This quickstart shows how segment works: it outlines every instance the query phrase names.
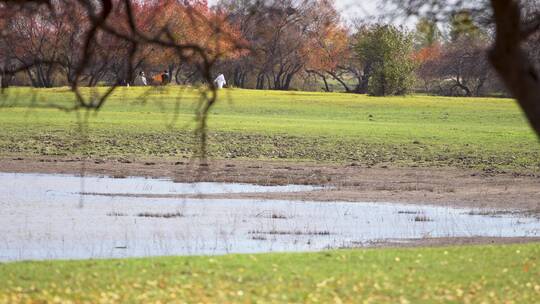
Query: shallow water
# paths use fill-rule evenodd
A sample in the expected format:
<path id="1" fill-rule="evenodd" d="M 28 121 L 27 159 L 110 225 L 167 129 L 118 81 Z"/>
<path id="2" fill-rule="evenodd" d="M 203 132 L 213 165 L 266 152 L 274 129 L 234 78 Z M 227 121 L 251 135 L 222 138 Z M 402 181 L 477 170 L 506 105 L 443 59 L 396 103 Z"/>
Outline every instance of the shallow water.
<path id="1" fill-rule="evenodd" d="M 133 195 L 176 195 L 199 194 L 240 193 L 281 192 L 289 192 L 310 191 L 323 188 L 318 186 L 301 185 L 267 186 L 237 183 L 211 183 L 207 182 L 193 183 L 176 183 L 168 179 L 158 179 L 139 177 L 118 178 L 89 176 L 82 178 L 71 175 L 33 174 L 0 173 L 0 194 L 18 196 L 22 191 L 27 196 L 41 196 L 45 193 L 58 196 L 85 193 L 89 194 L 112 195 L 128 194 Z"/>
<path id="2" fill-rule="evenodd" d="M 272 201 L 229 199 L 187 199 L 99 196 L 85 195 L 84 208 L 79 207 L 80 178 L 64 175 L 0 174 L 0 261 L 36 259 L 66 259 L 239 253 L 287 251 L 309 251 L 333 248 L 365 245 L 378 241 L 429 237 L 488 236 L 495 237 L 540 236 L 540 223 L 537 219 L 510 215 L 489 216 L 468 214 L 471 210 L 441 207 L 370 203 Z M 165 180 L 94 178 L 85 178 L 86 192 L 155 194 L 172 193 L 216 193 L 241 191 L 286 191 L 315 189 L 304 186 L 276 187 L 205 183 L 203 187 L 174 183 Z M 152 186 L 145 187 L 145 182 Z"/>

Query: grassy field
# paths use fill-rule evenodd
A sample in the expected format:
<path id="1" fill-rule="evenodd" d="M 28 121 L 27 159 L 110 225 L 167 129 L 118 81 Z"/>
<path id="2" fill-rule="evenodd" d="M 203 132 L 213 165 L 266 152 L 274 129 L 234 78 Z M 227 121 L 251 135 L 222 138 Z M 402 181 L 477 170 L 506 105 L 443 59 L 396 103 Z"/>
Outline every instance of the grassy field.
<path id="1" fill-rule="evenodd" d="M 540 303 L 540 244 L 533 243 L 524 245 L 472 246 L 440 248 L 346 250 L 311 253 L 244 255 L 231 255 L 216 257 L 167 257 L 136 259 L 0 263 L 0 303 L 34 303 L 45 302 L 86 303 L 283 302 L 319 302 L 416 303 L 421 302 Z M 219 158 L 280 159 L 291 161 L 355 162 L 365 165 L 418 166 L 431 167 L 445 166 L 523 172 L 540 172 L 540 152 L 538 141 L 513 100 L 481 98 L 469 99 L 422 96 L 379 98 L 350 94 L 223 90 L 209 118 L 210 141 L 208 146 L 210 156 Z M 70 104 L 74 96 L 65 88 L 35 90 L 15 87 L 0 97 L 0 155 L 22 157 L 57 156 L 119 159 L 132 158 L 175 158 L 190 157 L 198 144 L 192 132 L 196 124 L 194 113 L 198 99 L 197 92 L 178 87 L 152 91 L 132 87 L 119 89 L 97 115 L 90 115 L 88 125 L 89 141 L 83 144 L 79 131 L 82 113 L 60 111 L 45 106 Z"/>
<path id="2" fill-rule="evenodd" d="M 382 303 L 458 302 L 463 303 L 538 303 L 540 299 L 540 244 L 524 245 L 480 246 L 412 249 L 346 250 L 312 253 L 245 255 L 232 255 L 216 257 L 170 257 L 141 259 L 31 262 L 0 264 L 0 303 L 10 303 L 47 301 L 57 303 L 87 302 L 98 303 L 126 303 L 133 302 L 154 303 L 195 302 L 199 303 L 260 302 Z"/>
<path id="3" fill-rule="evenodd" d="M 210 135 L 209 156 L 220 158 L 278 159 L 354 163 L 366 165 L 419 166 L 428 167 L 441 166 L 525 172 L 540 172 L 540 145 L 514 101 L 507 99 L 481 98 L 453 98 L 421 96 L 378 98 L 352 94 L 234 90 L 223 90 L 209 118 Z M 90 116 L 89 131 L 90 144 L 82 147 L 78 133 L 78 113 L 40 108 L 51 103 L 66 104 L 73 100 L 73 96 L 66 88 L 46 89 L 13 88 L 0 98 L 0 155 L 59 155 L 69 157 L 87 155 L 97 158 L 167 157 L 174 158 L 191 156 L 196 146 L 192 131 L 195 126 L 194 110 L 198 99 L 197 91 L 176 87 L 151 91 L 132 87 L 119 89 L 98 114 Z"/>

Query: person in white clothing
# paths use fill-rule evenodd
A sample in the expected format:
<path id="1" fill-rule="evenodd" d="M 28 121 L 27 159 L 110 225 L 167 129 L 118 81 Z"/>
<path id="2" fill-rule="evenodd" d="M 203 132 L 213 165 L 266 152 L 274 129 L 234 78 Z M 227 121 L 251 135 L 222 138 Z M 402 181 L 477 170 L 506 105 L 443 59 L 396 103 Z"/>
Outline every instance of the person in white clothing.
<path id="1" fill-rule="evenodd" d="M 142 71 L 141 70 L 135 79 L 133 84 L 136 86 L 148 86 L 147 79 L 144 72 Z"/>
<path id="2" fill-rule="evenodd" d="M 141 81 L 144 86 L 147 86 L 147 80 L 144 72 L 142 71 L 141 70 L 140 75 Z"/>
<path id="3" fill-rule="evenodd" d="M 214 80 L 214 82 L 218 89 L 222 89 L 225 84 L 226 86 L 226 81 L 224 76 L 225 75 L 221 74 Z"/>

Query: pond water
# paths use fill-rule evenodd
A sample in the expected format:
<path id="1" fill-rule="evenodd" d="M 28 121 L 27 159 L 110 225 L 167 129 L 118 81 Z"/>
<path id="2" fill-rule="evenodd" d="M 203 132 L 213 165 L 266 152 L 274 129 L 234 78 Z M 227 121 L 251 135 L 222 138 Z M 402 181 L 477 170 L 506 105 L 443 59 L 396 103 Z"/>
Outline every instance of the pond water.
<path id="1" fill-rule="evenodd" d="M 176 183 L 168 179 L 159 179 L 136 177 L 117 178 L 89 176 L 83 178 L 70 175 L 32 174 L 0 173 L 0 192 L 4 195 L 12 195 L 16 196 L 23 192 L 27 196 L 35 196 L 40 197 L 45 193 L 50 196 L 58 196 L 85 193 L 83 194 L 106 195 L 178 195 L 201 194 L 238 193 L 283 192 L 295 192 L 322 189 L 322 187 L 303 185 L 266 186 L 237 183 L 211 183 L 207 182 L 193 183 Z"/>
<path id="2" fill-rule="evenodd" d="M 79 204 L 81 178 L 67 175 L 0 174 L 0 261 L 9 261 L 35 259 L 70 259 L 131 257 L 173 255 L 190 255 L 290 251 L 312 251 L 332 248 L 364 246 L 379 241 L 431 237 L 456 237 L 479 236 L 501 237 L 520 236 L 540 236 L 540 223 L 538 219 L 514 215 L 487 216 L 465 209 L 442 207 L 405 205 L 385 203 L 309 202 L 275 200 L 231 199 L 187 199 L 85 195 L 83 208 Z M 154 194 L 175 193 L 217 193 L 275 191 L 315 191 L 321 188 L 305 186 L 265 186 L 204 183 L 195 185 L 174 183 L 170 181 L 139 178 L 119 179 L 103 177 L 86 177 L 85 192 Z"/>

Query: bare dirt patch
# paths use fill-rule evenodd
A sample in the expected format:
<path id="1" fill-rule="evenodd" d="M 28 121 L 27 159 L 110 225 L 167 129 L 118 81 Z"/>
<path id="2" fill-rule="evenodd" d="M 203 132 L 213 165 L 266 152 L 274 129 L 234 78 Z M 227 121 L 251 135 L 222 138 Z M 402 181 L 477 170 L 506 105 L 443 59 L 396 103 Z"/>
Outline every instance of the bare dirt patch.
<path id="1" fill-rule="evenodd" d="M 447 168 L 396 168 L 383 166 L 375 168 L 364 167 L 356 164 L 323 164 L 307 162 L 264 161 L 252 160 L 213 160 L 203 164 L 197 162 L 158 159 L 122 160 L 83 160 L 75 158 L 31 157 L 1 157 L 0 162 L 0 172 L 17 172 L 79 174 L 84 171 L 87 175 L 106 175 L 120 178 L 128 176 L 167 177 L 179 182 L 227 182 L 250 183 L 265 185 L 304 184 L 315 185 L 323 185 L 332 187 L 321 191 L 290 193 L 269 193 L 217 195 L 221 198 L 248 198 L 326 201 L 390 202 L 437 205 L 441 206 L 504 209 L 515 209 L 538 216 L 540 212 L 540 177 L 532 175 L 522 175 Z M 216 195 L 205 195 L 210 198 Z"/>

